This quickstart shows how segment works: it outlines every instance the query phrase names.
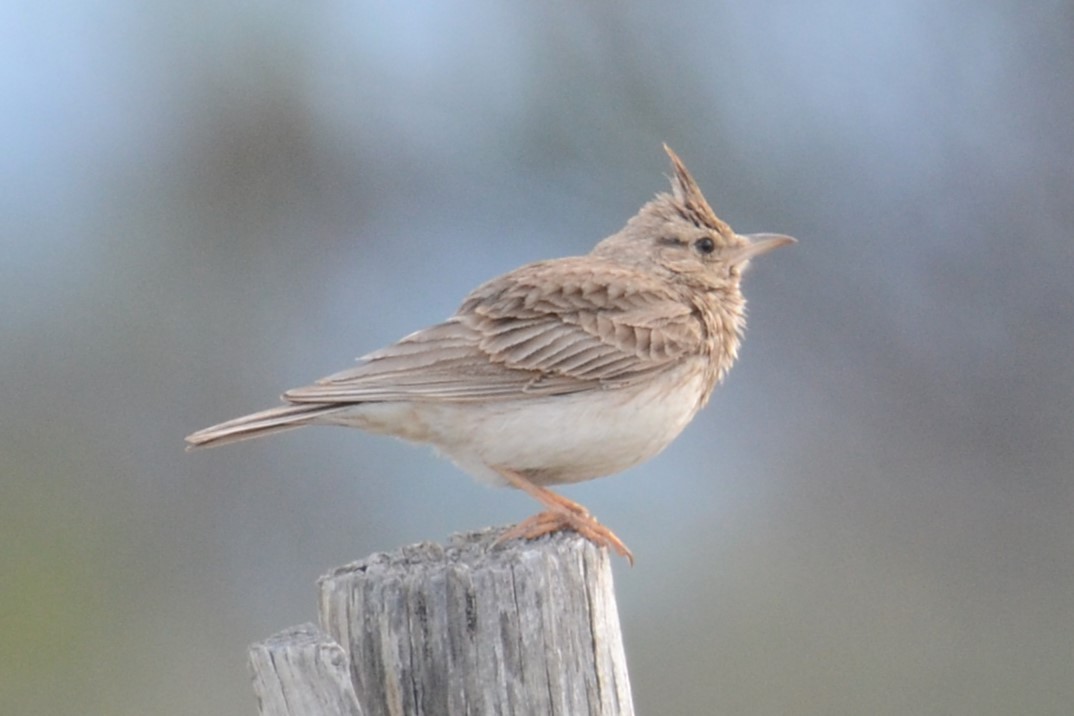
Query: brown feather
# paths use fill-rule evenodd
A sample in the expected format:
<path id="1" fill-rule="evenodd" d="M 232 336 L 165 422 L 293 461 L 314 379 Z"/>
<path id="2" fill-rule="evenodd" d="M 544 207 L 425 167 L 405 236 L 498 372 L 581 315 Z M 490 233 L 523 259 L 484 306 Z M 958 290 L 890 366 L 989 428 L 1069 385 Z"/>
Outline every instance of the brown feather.
<path id="1" fill-rule="evenodd" d="M 700 349 L 703 329 L 693 311 L 661 283 L 639 271 L 592 259 L 568 258 L 528 265 L 488 282 L 473 292 L 449 321 L 420 331 L 363 358 L 358 366 L 318 381 L 316 385 L 287 391 L 285 400 L 303 403 L 344 403 L 392 400 L 465 401 L 495 399 L 521 399 L 593 389 L 602 385 L 627 386 L 672 366 L 683 357 Z"/>

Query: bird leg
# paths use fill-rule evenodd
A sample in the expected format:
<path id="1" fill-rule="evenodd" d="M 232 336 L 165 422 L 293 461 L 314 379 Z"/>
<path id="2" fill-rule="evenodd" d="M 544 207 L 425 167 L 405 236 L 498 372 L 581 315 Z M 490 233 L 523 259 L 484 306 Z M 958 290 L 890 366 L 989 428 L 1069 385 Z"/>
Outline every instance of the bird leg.
<path id="1" fill-rule="evenodd" d="M 525 492 L 545 506 L 547 510 L 524 520 L 508 530 L 498 538 L 497 543 L 502 543 L 516 538 L 533 539 L 561 530 L 571 530 L 598 546 L 612 549 L 634 566 L 634 555 L 611 530 L 601 524 L 580 504 L 536 484 L 518 472 L 503 468 L 497 468 L 497 472 L 513 486 Z"/>

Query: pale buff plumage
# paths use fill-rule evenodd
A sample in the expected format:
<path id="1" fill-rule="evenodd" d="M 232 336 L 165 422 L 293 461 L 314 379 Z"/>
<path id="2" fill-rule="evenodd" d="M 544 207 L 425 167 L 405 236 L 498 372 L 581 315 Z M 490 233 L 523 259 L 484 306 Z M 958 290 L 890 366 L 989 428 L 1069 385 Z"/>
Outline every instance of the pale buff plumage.
<path id="1" fill-rule="evenodd" d="M 246 416 L 196 432 L 186 440 L 194 447 L 224 444 L 312 424 L 349 426 L 431 444 L 481 480 L 524 488 L 550 510 L 521 523 L 508 535 L 532 537 L 566 526 L 629 557 L 624 545 L 577 504 L 545 489 L 544 485 L 575 482 L 614 473 L 654 456 L 675 438 L 702 407 L 735 360 L 745 323 L 745 301 L 740 291 L 741 272 L 753 256 L 794 241 L 782 235 L 739 236 L 714 214 L 680 159 L 665 146 L 673 164 L 672 195 L 658 194 L 619 232 L 600 242 L 589 255 L 531 263 L 487 282 L 471 293 L 452 317 L 361 358 L 356 366 L 283 395 L 287 405 Z"/>

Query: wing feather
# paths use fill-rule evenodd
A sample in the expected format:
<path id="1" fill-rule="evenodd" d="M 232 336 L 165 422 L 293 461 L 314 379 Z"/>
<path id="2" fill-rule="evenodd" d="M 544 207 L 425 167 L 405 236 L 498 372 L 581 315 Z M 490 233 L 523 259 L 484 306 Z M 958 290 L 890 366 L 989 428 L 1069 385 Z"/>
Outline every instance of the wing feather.
<path id="1" fill-rule="evenodd" d="M 557 395 L 599 388 L 622 387 L 669 368 L 702 347 L 705 329 L 692 306 L 657 278 L 628 267 L 590 257 L 533 263 L 489 282 L 474 291 L 451 319 L 407 336 L 396 343 L 361 358 L 358 365 L 318 381 L 315 385 L 288 391 L 283 398 L 294 403 L 340 403 L 395 400 L 464 401 L 520 399 L 536 395 Z"/>

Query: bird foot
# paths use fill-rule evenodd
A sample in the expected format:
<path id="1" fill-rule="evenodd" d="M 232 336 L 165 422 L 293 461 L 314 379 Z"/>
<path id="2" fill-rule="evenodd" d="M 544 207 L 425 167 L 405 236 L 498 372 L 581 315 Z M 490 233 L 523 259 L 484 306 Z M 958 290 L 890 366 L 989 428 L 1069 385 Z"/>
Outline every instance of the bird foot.
<path id="1" fill-rule="evenodd" d="M 568 530 L 573 531 L 599 547 L 610 548 L 627 560 L 630 565 L 634 566 L 634 558 L 632 553 L 618 537 L 608 528 L 601 524 L 577 503 L 571 503 L 574 509 L 544 511 L 528 518 L 509 529 L 497 539 L 497 545 L 515 539 L 523 539 L 532 540 L 557 531 Z"/>

